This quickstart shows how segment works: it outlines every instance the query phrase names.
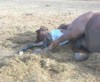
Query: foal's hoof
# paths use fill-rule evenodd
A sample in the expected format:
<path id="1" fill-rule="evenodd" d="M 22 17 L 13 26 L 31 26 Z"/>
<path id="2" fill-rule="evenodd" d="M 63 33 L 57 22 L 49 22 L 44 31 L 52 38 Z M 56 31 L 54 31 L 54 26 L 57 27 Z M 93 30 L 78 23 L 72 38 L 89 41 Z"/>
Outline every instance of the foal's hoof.
<path id="1" fill-rule="evenodd" d="M 75 53 L 75 60 L 78 61 L 84 61 L 88 59 L 89 57 L 89 55 L 84 53 Z"/>

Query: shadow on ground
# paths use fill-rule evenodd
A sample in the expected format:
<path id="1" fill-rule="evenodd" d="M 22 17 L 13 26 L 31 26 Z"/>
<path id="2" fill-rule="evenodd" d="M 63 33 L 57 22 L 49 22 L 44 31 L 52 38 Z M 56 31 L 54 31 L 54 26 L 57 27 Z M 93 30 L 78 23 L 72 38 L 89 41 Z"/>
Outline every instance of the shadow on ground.
<path id="1" fill-rule="evenodd" d="M 22 48 L 26 47 L 28 44 L 34 43 L 36 39 L 35 38 L 36 36 L 34 32 L 28 31 L 23 33 L 19 33 L 14 36 L 14 37 L 9 38 L 8 40 L 11 41 L 14 44 L 11 46 L 14 51 L 17 51 L 20 50 Z M 15 44 L 15 45 L 14 45 Z"/>

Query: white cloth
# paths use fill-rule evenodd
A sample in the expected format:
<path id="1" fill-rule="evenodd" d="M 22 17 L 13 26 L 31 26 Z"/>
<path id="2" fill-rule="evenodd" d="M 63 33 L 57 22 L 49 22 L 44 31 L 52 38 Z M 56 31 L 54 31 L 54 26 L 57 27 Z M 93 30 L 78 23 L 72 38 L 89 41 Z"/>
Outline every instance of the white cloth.
<path id="1" fill-rule="evenodd" d="M 55 29 L 50 32 L 50 33 L 53 40 L 54 41 L 61 37 L 63 34 L 60 29 Z M 69 42 L 68 40 L 67 40 L 63 42 L 58 45 L 63 45 Z"/>

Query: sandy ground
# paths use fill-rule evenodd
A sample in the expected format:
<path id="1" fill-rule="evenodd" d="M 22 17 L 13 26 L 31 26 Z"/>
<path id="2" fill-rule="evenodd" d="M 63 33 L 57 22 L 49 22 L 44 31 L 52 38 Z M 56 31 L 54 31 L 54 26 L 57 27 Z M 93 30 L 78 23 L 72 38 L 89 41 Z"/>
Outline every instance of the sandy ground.
<path id="1" fill-rule="evenodd" d="M 99 0 L 86 1 L 82 0 L 81 1 L 77 0 L 76 1 L 60 0 L 33 0 L 0 0 L 0 50 L 0 82 L 100 82 L 100 58 L 99 53 L 93 53 L 87 61 L 81 62 L 76 62 L 74 59 L 74 53 L 72 49 L 68 46 L 65 46 L 57 48 L 54 53 L 50 52 L 49 54 L 43 53 L 39 55 L 37 55 L 32 53 L 34 49 L 27 51 L 24 55 L 20 56 L 15 53 L 27 44 L 33 42 L 35 39 L 35 30 L 39 28 L 41 26 L 45 26 L 49 28 L 49 30 L 56 28 L 58 26 L 63 23 L 68 23 L 72 22 L 72 20 L 81 14 L 90 11 L 99 11 L 100 5 L 100 4 Z"/>

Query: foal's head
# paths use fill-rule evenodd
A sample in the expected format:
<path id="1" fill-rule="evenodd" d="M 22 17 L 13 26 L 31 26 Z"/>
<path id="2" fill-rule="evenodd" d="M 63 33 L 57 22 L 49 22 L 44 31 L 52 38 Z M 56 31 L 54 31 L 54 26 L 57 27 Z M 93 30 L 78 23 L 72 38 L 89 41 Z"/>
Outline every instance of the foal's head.
<path id="1" fill-rule="evenodd" d="M 44 39 L 48 37 L 48 29 L 46 27 L 42 26 L 37 30 L 36 31 L 36 36 L 37 40 L 36 38 L 36 43 L 43 41 Z"/>

